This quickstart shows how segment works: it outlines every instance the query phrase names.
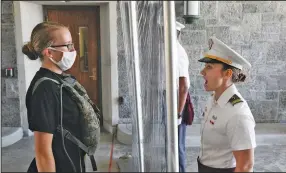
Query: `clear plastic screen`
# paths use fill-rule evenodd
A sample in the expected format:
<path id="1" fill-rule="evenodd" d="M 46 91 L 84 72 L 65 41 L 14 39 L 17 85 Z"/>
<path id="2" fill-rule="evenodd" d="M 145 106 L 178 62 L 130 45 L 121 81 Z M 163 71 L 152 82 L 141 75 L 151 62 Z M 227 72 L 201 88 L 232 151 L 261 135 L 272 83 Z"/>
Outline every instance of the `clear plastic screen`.
<path id="1" fill-rule="evenodd" d="M 162 24 L 163 12 L 163 2 L 141 1 L 137 1 L 136 4 L 138 36 L 140 73 L 141 87 L 142 112 L 143 118 L 144 154 L 145 172 L 166 172 L 166 148 L 165 107 L 165 70 L 164 47 L 164 36 Z M 124 42 L 119 44 L 124 47 L 124 62 L 126 66 L 126 74 L 128 79 L 126 84 L 128 89 L 128 101 L 127 103 L 130 110 L 130 116 L 132 123 L 132 135 L 133 139 L 132 148 L 132 171 L 139 172 L 139 166 L 138 133 L 136 110 L 135 85 L 134 63 L 132 39 L 133 35 L 131 31 L 130 1 L 119 1 L 120 15 L 121 20 L 120 21 Z"/>

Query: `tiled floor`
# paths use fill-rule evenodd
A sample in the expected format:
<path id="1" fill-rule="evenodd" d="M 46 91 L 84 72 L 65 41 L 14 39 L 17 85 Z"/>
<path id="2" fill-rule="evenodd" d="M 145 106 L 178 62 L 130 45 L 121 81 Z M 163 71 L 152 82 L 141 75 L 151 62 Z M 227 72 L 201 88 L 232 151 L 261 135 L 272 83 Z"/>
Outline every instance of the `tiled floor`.
<path id="1" fill-rule="evenodd" d="M 18 142 L 8 147 L 2 149 L 2 172 L 25 172 L 34 156 L 34 148 L 33 137 L 28 137 L 30 138 L 25 138 Z M 281 172 L 286 171 L 286 144 L 284 145 L 272 145 L 258 146 L 255 152 L 255 163 L 254 172 Z M 97 165 L 98 163 L 99 172 L 104 172 L 108 171 L 109 162 L 110 154 L 111 142 L 110 142 L 112 138 L 110 134 L 103 133 L 100 147 L 96 155 Z M 187 171 L 197 172 L 196 158 L 197 157 L 199 148 L 197 147 L 187 147 Z M 119 172 L 116 162 L 118 158 L 127 152 L 131 152 L 131 146 L 127 146 L 119 144 L 116 141 L 114 148 L 114 153 L 113 155 L 114 159 L 112 167 L 112 172 Z M 91 171 L 91 168 L 89 162 L 87 162 L 87 171 Z"/>

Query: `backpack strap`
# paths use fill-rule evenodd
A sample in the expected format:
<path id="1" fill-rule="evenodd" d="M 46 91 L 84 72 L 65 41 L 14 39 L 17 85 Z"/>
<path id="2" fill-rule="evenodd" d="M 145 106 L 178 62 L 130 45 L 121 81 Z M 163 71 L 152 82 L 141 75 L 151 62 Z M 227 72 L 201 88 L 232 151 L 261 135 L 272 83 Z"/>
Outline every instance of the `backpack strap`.
<path id="1" fill-rule="evenodd" d="M 63 136 L 72 142 L 84 151 L 89 155 L 92 154 L 89 152 L 89 148 L 84 144 L 77 138 L 73 135 L 67 130 L 63 128 Z M 60 124 L 57 128 L 57 131 L 60 132 L 61 132 L 61 129 Z"/>
<path id="2" fill-rule="evenodd" d="M 56 80 L 46 77 L 41 77 L 43 78 L 38 79 L 34 85 L 32 92 L 32 96 L 34 92 L 39 85 L 41 83 L 46 80 L 48 80 L 52 81 L 57 84 L 60 85 L 60 84 L 61 83 Z"/>
<path id="3" fill-rule="evenodd" d="M 92 152 L 90 152 L 90 148 L 89 148 L 84 144 L 77 138 L 73 135 L 67 130 L 63 128 L 63 136 L 69 140 L 80 148 L 86 153 L 89 155 L 93 169 L 93 171 L 97 171 L 97 167 L 96 162 L 94 156 Z M 61 128 L 59 125 L 57 128 L 58 133 L 59 132 L 61 132 Z"/>

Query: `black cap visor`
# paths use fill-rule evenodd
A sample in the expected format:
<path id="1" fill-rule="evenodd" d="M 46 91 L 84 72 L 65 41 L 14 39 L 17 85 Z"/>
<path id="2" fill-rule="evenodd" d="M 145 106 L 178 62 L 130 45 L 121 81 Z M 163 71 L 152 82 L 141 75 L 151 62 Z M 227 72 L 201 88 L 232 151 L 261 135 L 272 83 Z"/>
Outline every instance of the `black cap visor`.
<path id="1" fill-rule="evenodd" d="M 223 62 L 215 59 L 207 58 L 209 57 L 206 57 L 202 58 L 198 60 L 199 62 L 208 63 L 225 63 Z"/>

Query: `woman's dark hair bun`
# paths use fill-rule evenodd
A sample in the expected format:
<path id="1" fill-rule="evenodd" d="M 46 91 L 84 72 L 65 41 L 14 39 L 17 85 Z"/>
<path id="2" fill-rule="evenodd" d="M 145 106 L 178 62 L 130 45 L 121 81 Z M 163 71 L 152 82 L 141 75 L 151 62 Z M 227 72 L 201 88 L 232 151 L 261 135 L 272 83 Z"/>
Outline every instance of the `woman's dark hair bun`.
<path id="1" fill-rule="evenodd" d="M 246 75 L 242 73 L 239 73 L 238 76 L 238 81 L 240 82 L 244 82 L 246 78 Z"/>
<path id="2" fill-rule="evenodd" d="M 39 55 L 38 54 L 33 48 L 30 43 L 25 44 L 22 48 L 22 52 L 26 55 L 27 55 L 29 59 L 34 60 L 38 59 Z"/>

